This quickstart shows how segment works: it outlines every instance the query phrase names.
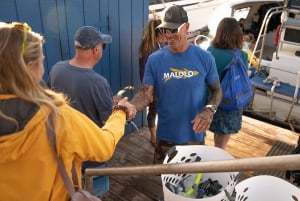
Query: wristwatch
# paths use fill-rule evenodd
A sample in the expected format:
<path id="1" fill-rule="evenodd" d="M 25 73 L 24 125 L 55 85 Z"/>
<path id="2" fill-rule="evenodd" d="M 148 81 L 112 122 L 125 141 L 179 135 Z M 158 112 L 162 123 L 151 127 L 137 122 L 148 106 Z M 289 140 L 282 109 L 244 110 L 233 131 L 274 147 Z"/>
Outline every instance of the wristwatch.
<path id="1" fill-rule="evenodd" d="M 216 113 L 217 109 L 217 106 L 215 105 L 206 105 L 205 108 L 209 108 L 213 113 Z"/>

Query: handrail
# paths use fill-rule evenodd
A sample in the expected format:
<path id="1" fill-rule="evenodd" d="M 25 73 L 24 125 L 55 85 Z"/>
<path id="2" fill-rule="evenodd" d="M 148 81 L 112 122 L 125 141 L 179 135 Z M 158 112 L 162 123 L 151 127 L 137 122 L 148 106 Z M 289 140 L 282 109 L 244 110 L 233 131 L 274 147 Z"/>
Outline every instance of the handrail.
<path id="1" fill-rule="evenodd" d="M 291 122 L 290 124 L 290 119 L 292 111 L 294 107 L 297 102 L 298 98 L 298 94 L 300 82 L 300 71 L 298 71 L 297 75 L 297 79 L 295 87 L 294 95 L 293 97 L 291 106 L 287 116 L 286 121 L 289 122 L 291 128 L 294 129 L 292 126 Z"/>
<path id="2" fill-rule="evenodd" d="M 211 161 L 202 162 L 184 163 L 163 164 L 136 166 L 122 167 L 90 168 L 85 169 L 86 184 L 85 182 L 86 190 L 92 193 L 93 185 L 93 181 L 92 176 L 109 175 L 146 175 L 169 174 L 189 173 L 193 173 L 226 172 L 247 171 L 270 170 L 296 170 L 300 169 L 300 155 L 283 155 L 281 156 L 257 157 L 253 158 L 233 159 L 229 160 Z"/>
<path id="3" fill-rule="evenodd" d="M 253 54 L 251 56 L 249 63 L 250 65 L 254 57 L 255 54 L 259 52 L 259 64 L 258 66 L 260 67 L 263 54 L 265 42 L 265 37 L 267 33 L 267 28 L 270 20 L 273 15 L 276 14 L 282 13 L 286 8 L 285 6 L 277 6 L 279 7 L 274 7 L 269 9 L 265 15 L 265 16 L 261 25 L 261 28 L 259 32 L 255 46 L 253 50 Z M 258 49 L 258 47 L 260 44 L 260 49 Z M 260 43 L 260 41 L 262 37 L 262 41 Z"/>

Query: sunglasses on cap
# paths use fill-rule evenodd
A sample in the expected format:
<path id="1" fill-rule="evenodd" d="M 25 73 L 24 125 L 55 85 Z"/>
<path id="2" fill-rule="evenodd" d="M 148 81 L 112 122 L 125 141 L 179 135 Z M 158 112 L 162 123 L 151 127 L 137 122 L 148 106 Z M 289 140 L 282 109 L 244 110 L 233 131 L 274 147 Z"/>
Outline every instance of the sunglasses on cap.
<path id="1" fill-rule="evenodd" d="M 183 23 L 183 24 L 179 26 L 179 27 L 175 29 L 165 28 L 159 28 L 160 33 L 165 34 L 171 34 L 169 33 L 174 34 L 175 34 L 179 32 L 182 27 L 183 27 L 185 23 Z"/>

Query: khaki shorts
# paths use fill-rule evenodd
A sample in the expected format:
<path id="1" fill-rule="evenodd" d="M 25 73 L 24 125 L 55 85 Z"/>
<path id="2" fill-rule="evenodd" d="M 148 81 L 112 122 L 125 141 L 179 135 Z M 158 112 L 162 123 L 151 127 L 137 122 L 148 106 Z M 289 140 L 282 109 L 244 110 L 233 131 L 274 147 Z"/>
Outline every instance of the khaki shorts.
<path id="1" fill-rule="evenodd" d="M 161 140 L 157 139 L 155 148 L 154 153 L 153 165 L 154 164 L 162 164 L 164 159 L 166 155 L 166 154 L 171 147 L 178 145 L 171 142 L 163 141 L 159 141 Z M 204 138 L 202 142 L 190 142 L 183 144 L 179 144 L 182 145 L 205 145 L 205 140 Z"/>

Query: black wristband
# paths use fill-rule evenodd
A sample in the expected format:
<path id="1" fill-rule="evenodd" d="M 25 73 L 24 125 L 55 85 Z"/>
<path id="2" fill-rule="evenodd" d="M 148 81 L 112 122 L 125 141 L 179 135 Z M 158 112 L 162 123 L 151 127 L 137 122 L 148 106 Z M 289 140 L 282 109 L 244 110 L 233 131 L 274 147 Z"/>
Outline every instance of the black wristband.
<path id="1" fill-rule="evenodd" d="M 125 106 L 120 105 L 116 104 L 113 108 L 113 111 L 120 110 L 124 111 L 126 115 L 126 121 L 129 117 L 129 112 L 127 107 Z"/>

